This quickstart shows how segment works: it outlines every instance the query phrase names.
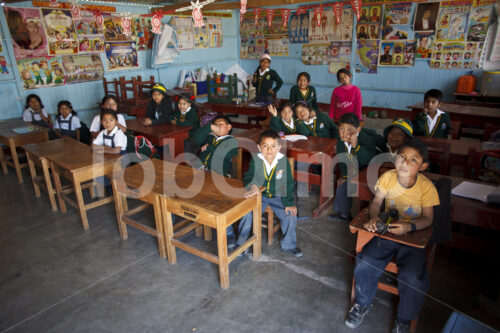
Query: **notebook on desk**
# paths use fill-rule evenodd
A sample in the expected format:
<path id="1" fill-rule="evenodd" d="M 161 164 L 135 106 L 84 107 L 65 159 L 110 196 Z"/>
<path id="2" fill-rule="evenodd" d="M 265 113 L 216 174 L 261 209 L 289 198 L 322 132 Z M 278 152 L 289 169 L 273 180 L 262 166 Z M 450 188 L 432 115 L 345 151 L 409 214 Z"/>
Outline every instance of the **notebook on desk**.
<path id="1" fill-rule="evenodd" d="M 485 203 L 494 203 L 498 204 L 500 201 L 500 186 L 481 184 L 476 183 L 467 181 L 462 181 L 459 185 L 452 189 L 451 194 L 472 199 L 479 200 Z"/>
<path id="2" fill-rule="evenodd" d="M 10 129 L 14 132 L 19 135 L 29 133 L 33 131 L 34 129 L 34 127 L 30 126 L 28 127 L 22 127 Z"/>

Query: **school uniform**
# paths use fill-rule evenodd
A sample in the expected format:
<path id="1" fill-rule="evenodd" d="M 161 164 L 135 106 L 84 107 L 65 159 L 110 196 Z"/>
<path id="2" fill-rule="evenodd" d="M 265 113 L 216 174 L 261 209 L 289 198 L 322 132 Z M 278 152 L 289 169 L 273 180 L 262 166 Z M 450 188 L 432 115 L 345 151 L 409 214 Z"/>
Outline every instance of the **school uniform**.
<path id="1" fill-rule="evenodd" d="M 274 96 L 281 87 L 283 83 L 282 79 L 280 77 L 277 72 L 269 68 L 262 72 L 261 73 L 260 68 L 254 73 L 254 78 L 256 82 L 253 86 L 256 86 L 256 95 L 258 101 L 262 101 L 271 102 Z M 273 82 L 276 82 L 276 86 L 273 88 Z M 273 93 L 269 93 L 269 89 L 273 90 Z"/>
<path id="2" fill-rule="evenodd" d="M 170 119 L 173 113 L 172 104 L 171 100 L 168 96 L 164 95 L 164 97 L 160 104 L 157 104 L 155 101 L 151 100 L 147 108 L 146 114 L 146 118 L 151 119 L 153 125 L 161 124 L 169 122 Z"/>
<path id="3" fill-rule="evenodd" d="M 238 154 L 238 144 L 236 140 L 233 136 L 229 135 L 218 137 L 211 133 L 211 124 L 208 124 L 203 127 L 198 129 L 194 134 L 193 138 L 194 142 L 202 146 L 207 143 L 208 143 L 207 149 L 199 154 L 201 165 L 193 165 L 197 168 L 202 168 L 207 171 L 211 171 L 226 176 L 231 174 L 232 158 Z"/>
<path id="4" fill-rule="evenodd" d="M 30 107 L 26 109 L 25 109 L 23 113 L 23 121 L 30 122 L 31 122 L 36 125 L 38 125 L 38 123 L 42 122 L 45 124 L 39 114 L 31 108 Z M 48 115 L 47 111 L 43 108 L 42 109 L 42 113 L 44 117 L 48 117 Z"/>
<path id="5" fill-rule="evenodd" d="M 334 122 L 325 114 L 318 112 L 316 117 L 310 119 L 308 122 L 300 121 L 305 125 L 308 132 L 307 136 L 322 137 L 330 138 L 339 139 L 338 129 Z"/>
<path id="6" fill-rule="evenodd" d="M 68 136 L 74 139 L 76 139 L 76 129 L 82 128 L 81 127 L 80 121 L 77 116 L 70 113 L 65 119 L 62 115 L 58 115 L 58 116 L 55 121 L 54 125 L 54 129 L 59 130 L 61 135 L 66 136 Z"/>
<path id="7" fill-rule="evenodd" d="M 107 130 L 105 129 L 99 132 L 99 133 L 93 142 L 94 145 L 98 145 L 110 147 L 110 148 L 121 147 L 121 151 L 122 153 L 126 152 L 127 144 L 127 138 L 125 134 L 120 130 L 118 126 L 115 126 L 111 133 L 107 135 Z"/>
<path id="8" fill-rule="evenodd" d="M 178 108 L 172 114 L 169 121 L 176 120 L 176 125 L 183 126 L 188 126 L 193 127 L 193 129 L 199 128 L 200 124 L 196 109 L 190 106 L 185 112 L 181 112 Z"/>
<path id="9" fill-rule="evenodd" d="M 254 155 L 249 164 L 249 169 L 244 175 L 243 180 L 246 187 L 249 188 L 253 185 L 262 186 L 266 188 L 262 193 L 262 208 L 262 214 L 269 205 L 280 221 L 283 237 L 281 241 L 281 247 L 284 251 L 297 248 L 296 233 L 297 217 L 290 214 L 286 215 L 285 208 L 295 206 L 294 187 L 295 185 L 289 161 L 284 154 L 278 153 L 270 165 L 261 153 Z M 253 219 L 253 215 L 251 211 L 241 219 L 238 228 L 238 238 L 236 242 L 237 246 L 241 245 L 247 240 L 252 229 Z M 231 230 L 228 228 L 228 236 L 231 237 Z"/>
<path id="10" fill-rule="evenodd" d="M 423 112 L 419 113 L 416 118 L 412 121 L 413 125 L 413 135 L 418 136 L 426 136 L 440 138 L 448 138 L 449 131 L 451 130 L 451 122 L 449 114 L 445 112 L 438 109 L 433 119 L 429 116 Z"/>
<path id="11" fill-rule="evenodd" d="M 276 116 L 271 116 L 270 123 L 270 128 L 277 132 L 283 132 L 286 134 L 295 134 L 308 135 L 309 131 L 306 127 L 303 122 L 297 120 L 292 118 L 289 124 L 280 117 Z"/>
<path id="12" fill-rule="evenodd" d="M 101 120 L 100 113 L 93 118 L 90 128 L 90 132 L 99 132 L 103 130 L 104 129 L 101 124 Z M 118 124 L 125 127 L 126 128 L 127 127 L 125 117 L 122 115 L 124 114 L 117 113 L 117 118 Z"/>
<path id="13" fill-rule="evenodd" d="M 315 88 L 312 86 L 308 86 L 306 91 L 305 94 L 303 93 L 297 85 L 296 85 L 291 88 L 289 102 L 293 105 L 299 101 L 303 101 L 307 103 L 309 107 L 318 112 L 319 110 L 317 102 L 317 94 Z"/>

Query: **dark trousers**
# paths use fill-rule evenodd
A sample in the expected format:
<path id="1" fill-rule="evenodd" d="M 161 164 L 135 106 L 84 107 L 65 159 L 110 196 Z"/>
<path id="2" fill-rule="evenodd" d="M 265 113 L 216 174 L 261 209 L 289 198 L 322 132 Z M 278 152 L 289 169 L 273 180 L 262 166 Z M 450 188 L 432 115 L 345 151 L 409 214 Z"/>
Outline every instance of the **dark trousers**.
<path id="1" fill-rule="evenodd" d="M 395 258 L 399 273 L 397 277 L 398 279 L 399 302 L 398 307 L 398 321 L 406 323 L 417 317 L 423 305 L 425 298 L 425 294 L 429 288 L 429 275 L 426 268 L 426 254 L 425 249 L 421 249 L 405 245 L 388 240 L 376 237 L 366 244 L 360 254 L 358 254 L 354 271 L 355 285 L 356 303 L 366 306 L 371 304 L 376 293 L 378 281 L 388 263 L 391 259 Z"/>
<path id="2" fill-rule="evenodd" d="M 348 188 L 348 181 L 347 181 L 338 186 L 334 199 L 334 211 L 340 215 L 344 217 L 348 217 L 350 215 L 350 211 L 352 206 L 352 197 L 349 197 L 347 192 Z"/>

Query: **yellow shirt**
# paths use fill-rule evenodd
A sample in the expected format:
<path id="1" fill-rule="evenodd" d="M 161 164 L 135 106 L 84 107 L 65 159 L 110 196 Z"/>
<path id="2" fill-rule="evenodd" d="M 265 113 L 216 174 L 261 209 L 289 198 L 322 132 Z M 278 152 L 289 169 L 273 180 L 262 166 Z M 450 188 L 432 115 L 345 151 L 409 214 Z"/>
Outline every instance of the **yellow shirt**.
<path id="1" fill-rule="evenodd" d="M 420 217 L 422 213 L 422 207 L 432 207 L 440 204 L 437 191 L 432 182 L 422 174 L 418 174 L 415 184 L 409 188 L 404 187 L 398 182 L 396 169 L 392 169 L 380 176 L 375 186 L 375 190 L 381 191 L 385 199 L 385 210 L 387 211 L 392 208 L 398 209 L 399 215 L 399 219 L 403 221 L 408 221 L 416 219 Z"/>

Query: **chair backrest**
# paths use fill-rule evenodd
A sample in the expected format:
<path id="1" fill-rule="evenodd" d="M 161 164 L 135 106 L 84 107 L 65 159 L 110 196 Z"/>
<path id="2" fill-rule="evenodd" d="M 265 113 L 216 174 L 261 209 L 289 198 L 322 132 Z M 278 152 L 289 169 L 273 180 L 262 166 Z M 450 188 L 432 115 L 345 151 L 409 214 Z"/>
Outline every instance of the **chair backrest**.
<path id="1" fill-rule="evenodd" d="M 451 125 L 451 133 L 450 131 L 451 138 L 456 140 L 460 139 L 461 131 L 461 122 L 456 120 L 455 121 L 451 120 L 453 121 L 450 121 Z"/>
<path id="2" fill-rule="evenodd" d="M 451 155 L 450 151 L 451 147 L 451 143 L 438 140 L 430 140 L 426 142 L 429 155 L 429 159 L 431 163 L 436 163 L 440 165 L 439 173 L 442 175 L 449 175 L 451 162 L 450 159 Z"/>
<path id="3" fill-rule="evenodd" d="M 496 125 L 488 124 L 486 124 L 484 130 L 483 137 L 481 141 L 490 141 L 491 135 L 497 131 L 498 130 L 500 130 L 500 126 Z"/>
<path id="4" fill-rule="evenodd" d="M 480 161 L 482 154 L 483 153 L 479 152 L 474 148 L 470 147 L 469 150 L 466 162 L 466 167 L 464 171 L 464 178 L 471 179 L 475 180 L 478 179 L 479 173 L 481 167 L 480 165 Z"/>
<path id="5" fill-rule="evenodd" d="M 452 183 L 450 178 L 442 177 L 433 182 L 436 188 L 439 196 L 440 205 L 434 207 L 433 220 L 432 224 L 433 232 L 429 241 L 430 244 L 440 243 L 448 241 L 451 239 L 451 189 Z"/>

